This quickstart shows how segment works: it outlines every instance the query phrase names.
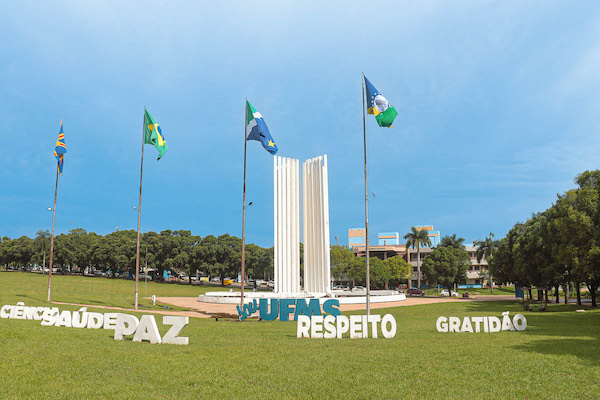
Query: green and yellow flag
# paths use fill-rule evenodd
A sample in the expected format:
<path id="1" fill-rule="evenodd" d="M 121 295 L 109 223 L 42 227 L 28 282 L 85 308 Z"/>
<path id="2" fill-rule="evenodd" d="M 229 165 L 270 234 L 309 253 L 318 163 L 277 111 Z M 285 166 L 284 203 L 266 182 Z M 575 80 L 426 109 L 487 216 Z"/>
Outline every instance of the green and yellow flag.
<path id="1" fill-rule="evenodd" d="M 145 110 L 144 121 L 144 143 L 149 144 L 153 144 L 159 152 L 158 160 L 167 152 L 168 148 L 165 138 L 158 124 L 147 110 Z"/>
<path id="2" fill-rule="evenodd" d="M 367 113 L 370 114 L 374 114 L 377 122 L 380 127 L 387 127 L 391 128 L 395 118 L 398 114 L 394 107 L 389 104 L 388 100 L 376 89 L 366 77 L 364 77 L 366 85 L 366 91 Z"/>

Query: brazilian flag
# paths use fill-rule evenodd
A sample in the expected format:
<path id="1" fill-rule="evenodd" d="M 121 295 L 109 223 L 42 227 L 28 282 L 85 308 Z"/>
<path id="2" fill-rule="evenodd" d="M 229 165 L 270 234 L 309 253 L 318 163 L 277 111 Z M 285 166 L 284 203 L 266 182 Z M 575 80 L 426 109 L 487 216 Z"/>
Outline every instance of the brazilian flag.
<path id="1" fill-rule="evenodd" d="M 165 138 L 158 124 L 147 110 L 145 110 L 144 121 L 144 143 L 149 144 L 153 144 L 159 152 L 158 160 L 167 152 L 168 148 Z"/>
<path id="2" fill-rule="evenodd" d="M 365 81 L 366 91 L 367 113 L 375 115 L 376 120 L 380 127 L 392 127 L 392 124 L 395 118 L 398 114 L 394 107 L 390 105 L 388 100 L 377 90 L 365 76 L 364 79 Z"/>

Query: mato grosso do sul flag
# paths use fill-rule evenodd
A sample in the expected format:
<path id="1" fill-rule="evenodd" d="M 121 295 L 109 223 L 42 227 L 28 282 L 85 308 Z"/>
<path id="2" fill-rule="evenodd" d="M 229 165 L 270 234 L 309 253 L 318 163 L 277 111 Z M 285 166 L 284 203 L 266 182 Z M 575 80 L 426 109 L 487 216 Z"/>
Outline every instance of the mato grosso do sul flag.
<path id="1" fill-rule="evenodd" d="M 54 155 L 58 162 L 57 166 L 59 174 L 62 175 L 63 169 L 64 154 L 67 152 L 64 135 L 63 128 L 63 122 L 61 118 L 59 135 L 55 146 Z"/>
<path id="2" fill-rule="evenodd" d="M 365 76 L 364 79 L 365 81 L 366 91 L 367 113 L 375 115 L 376 120 L 380 127 L 391 127 L 394 120 L 398 113 L 385 97 L 377 90 Z"/>
<path id="3" fill-rule="evenodd" d="M 266 150 L 273 155 L 277 153 L 278 149 L 261 114 L 246 100 L 246 140 L 253 140 L 260 141 Z"/>
<path id="4" fill-rule="evenodd" d="M 149 144 L 153 144 L 159 152 L 158 160 L 167 152 L 168 148 L 164 135 L 162 133 L 161 129 L 149 112 L 145 109 L 144 122 L 144 143 Z"/>

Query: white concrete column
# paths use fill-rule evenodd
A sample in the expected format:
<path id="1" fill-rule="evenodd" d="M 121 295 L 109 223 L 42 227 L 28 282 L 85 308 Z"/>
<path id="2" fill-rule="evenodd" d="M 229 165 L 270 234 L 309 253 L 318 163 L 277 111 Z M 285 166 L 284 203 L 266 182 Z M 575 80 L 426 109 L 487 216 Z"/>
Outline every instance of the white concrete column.
<path id="1" fill-rule="evenodd" d="M 312 293 L 330 293 L 330 260 L 329 215 L 327 164 L 327 155 L 305 161 L 303 165 L 303 176 L 304 190 L 303 194 L 304 214 L 304 275 L 305 291 Z"/>
<path id="2" fill-rule="evenodd" d="M 275 263 L 274 267 L 275 273 L 275 285 L 274 292 L 286 295 L 296 295 L 300 292 L 299 279 L 299 178 L 298 160 L 276 156 L 274 163 L 274 227 Z"/>

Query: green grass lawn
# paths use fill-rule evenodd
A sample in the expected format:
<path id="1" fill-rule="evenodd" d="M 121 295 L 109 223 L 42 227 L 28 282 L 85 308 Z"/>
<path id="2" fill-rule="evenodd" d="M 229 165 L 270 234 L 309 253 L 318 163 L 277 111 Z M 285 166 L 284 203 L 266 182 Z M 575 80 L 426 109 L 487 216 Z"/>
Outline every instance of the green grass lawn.
<path id="1" fill-rule="evenodd" d="M 527 312 L 528 326 L 526 332 L 505 332 L 485 334 L 442 334 L 435 330 L 437 316 L 500 316 L 502 311 L 521 312 L 520 306 L 514 302 L 457 302 L 376 310 L 379 314 L 391 313 L 397 318 L 398 330 L 395 339 L 297 339 L 295 322 L 259 322 L 253 319 L 242 322 L 193 318 L 181 334 L 190 338 L 189 346 L 159 345 L 112 340 L 112 331 L 41 326 L 37 321 L 0 319 L 0 398 L 31 399 L 35 398 L 72 399 L 237 399 L 241 398 L 312 399 L 403 399 L 408 398 L 505 399 L 549 399 L 553 398 L 600 399 L 600 311 L 589 309 L 584 313 L 575 313 L 576 306 L 552 305 L 547 313 Z M 104 304 L 128 302 L 126 282 L 61 276 L 55 288 L 57 300 L 82 302 L 84 298 Z M 46 286 L 34 274 L 16 273 L 0 273 L 0 305 L 23 301 L 28 305 L 45 305 Z M 152 284 L 157 295 L 197 295 L 197 288 Z M 166 331 L 157 317 L 161 334 Z"/>
<path id="2" fill-rule="evenodd" d="M 467 292 L 472 295 L 474 295 L 477 293 L 480 295 L 510 295 L 515 296 L 515 287 L 506 287 L 498 288 L 500 287 L 495 287 L 492 294 L 489 288 L 482 288 L 476 289 L 478 288 L 458 289 L 457 291 L 461 296 L 463 292 Z M 438 289 L 434 288 L 435 289 L 428 289 L 424 290 L 427 296 L 428 295 L 438 296 Z M 444 288 L 444 289 L 440 288 L 440 292 L 443 290 L 448 289 Z"/>
<path id="3" fill-rule="evenodd" d="M 135 281 L 131 280 L 100 277 L 92 277 L 73 275 L 66 275 L 52 274 L 52 301 L 105 306 L 113 306 L 129 308 L 134 308 L 135 286 Z M 17 272 L 0 272 L 0 299 L 5 295 L 12 295 L 19 301 L 23 301 L 27 305 L 33 301 L 46 303 L 48 283 L 48 276 L 35 273 Z M 151 309 L 163 309 L 163 306 L 158 304 L 153 306 L 150 298 L 153 294 L 159 297 L 194 297 L 207 291 L 230 290 L 227 288 L 216 286 L 189 285 L 183 284 L 148 282 L 140 281 L 138 291 L 140 308 Z M 14 286 L 10 284 L 14 279 L 20 283 Z"/>

